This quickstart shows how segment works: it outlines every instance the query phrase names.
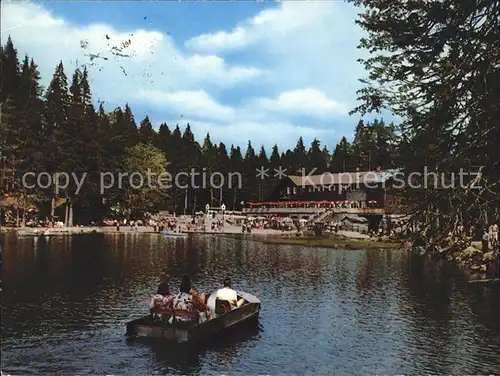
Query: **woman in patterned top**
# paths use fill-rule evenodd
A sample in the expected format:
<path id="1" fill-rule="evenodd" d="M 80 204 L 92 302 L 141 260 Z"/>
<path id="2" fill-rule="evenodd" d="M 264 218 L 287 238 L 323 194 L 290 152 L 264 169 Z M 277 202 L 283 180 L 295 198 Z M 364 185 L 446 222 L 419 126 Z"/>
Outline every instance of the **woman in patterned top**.
<path id="1" fill-rule="evenodd" d="M 169 315 L 173 308 L 173 297 L 170 293 L 168 283 L 163 281 L 158 288 L 157 294 L 153 296 L 149 304 L 150 311 L 151 310 L 165 311 L 165 315 Z M 162 313 L 152 312 L 153 318 L 155 320 L 163 320 Z"/>
<path id="2" fill-rule="evenodd" d="M 206 313 L 207 308 L 202 295 L 198 295 L 192 288 L 191 281 L 188 276 L 183 276 L 180 286 L 180 292 L 173 297 L 173 308 L 176 312 L 175 317 L 176 322 L 184 322 L 182 323 L 197 322 L 199 317 L 200 322 L 206 321 Z"/>

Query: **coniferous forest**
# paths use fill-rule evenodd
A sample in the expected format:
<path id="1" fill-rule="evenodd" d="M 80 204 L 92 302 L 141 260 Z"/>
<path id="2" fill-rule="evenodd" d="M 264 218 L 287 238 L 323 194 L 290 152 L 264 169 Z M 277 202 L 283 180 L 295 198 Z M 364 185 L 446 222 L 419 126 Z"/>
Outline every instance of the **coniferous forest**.
<path id="1" fill-rule="evenodd" d="M 43 89 L 40 84 L 40 76 L 34 59 L 27 56 L 20 58 L 10 37 L 1 52 L 2 66 L 2 120 L 1 124 L 2 178 L 1 194 L 9 197 L 11 202 L 24 210 L 37 206 L 41 216 L 52 214 L 57 207 L 70 208 L 64 216 L 65 220 L 75 224 L 83 224 L 99 220 L 114 214 L 135 216 L 160 210 L 188 213 L 203 209 L 207 203 L 216 207 L 223 202 L 228 209 L 240 209 L 242 202 L 265 200 L 278 181 L 271 174 L 280 165 L 290 174 L 302 174 L 301 169 L 309 171 L 316 167 L 316 173 L 367 170 L 380 166 L 386 168 L 393 167 L 396 162 L 398 133 L 395 125 L 379 120 L 364 124 L 361 120 L 356 127 L 354 140 L 351 144 L 344 136 L 331 152 L 316 139 L 307 146 L 300 137 L 293 150 L 280 150 L 277 144 L 268 152 L 262 145 L 252 145 L 251 140 L 241 145 L 226 145 L 205 135 L 203 144 L 197 142 L 189 124 L 183 125 L 162 123 L 155 127 L 148 118 L 136 120 L 128 103 L 107 113 L 101 102 L 94 107 L 87 69 L 75 69 L 70 78 L 61 61 L 57 66 L 48 87 Z M 159 173 L 167 171 L 174 176 L 182 171 L 219 172 L 226 176 L 230 172 L 240 172 L 242 176 L 241 188 L 229 188 L 227 183 L 221 190 L 208 187 L 180 189 L 173 184 L 172 189 L 133 188 L 125 178 L 121 188 L 115 183 L 101 195 L 100 173 L 108 172 L 117 177 L 120 172 L 144 171 L 149 170 Z M 54 187 L 30 189 L 23 188 L 22 177 L 27 172 L 46 172 L 52 175 L 62 171 L 79 176 L 87 174 L 81 190 L 72 180 L 67 188 L 55 192 Z M 256 177 L 256 169 L 263 166 L 271 170 L 269 180 Z M 41 187 L 48 185 L 48 181 L 41 181 Z"/>

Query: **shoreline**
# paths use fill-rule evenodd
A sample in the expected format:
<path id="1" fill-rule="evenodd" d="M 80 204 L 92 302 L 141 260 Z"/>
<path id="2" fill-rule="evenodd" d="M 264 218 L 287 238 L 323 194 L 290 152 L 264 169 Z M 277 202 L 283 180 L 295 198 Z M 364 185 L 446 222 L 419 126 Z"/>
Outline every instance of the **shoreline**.
<path id="1" fill-rule="evenodd" d="M 4 226 L 0 228 L 0 233 L 13 233 L 20 237 L 39 236 L 67 236 L 85 234 L 156 234 L 160 235 L 161 231 L 154 231 L 153 227 L 147 226 L 142 226 L 135 228 L 130 228 L 129 226 L 121 227 L 119 231 L 113 226 L 97 226 L 75 227 L 23 227 L 6 227 Z M 185 230 L 173 233 L 187 235 L 191 234 L 202 235 L 215 235 L 232 236 L 257 237 L 282 234 L 279 230 L 267 229 L 255 229 L 250 233 L 242 233 L 240 227 L 228 227 L 221 231 Z"/>
<path id="2" fill-rule="evenodd" d="M 403 247 L 401 243 L 390 241 L 383 241 L 355 238 L 351 238 L 335 235 L 320 237 L 311 236 L 297 237 L 271 236 L 262 240 L 266 244 L 299 245 L 307 247 L 340 249 L 351 250 L 379 250 L 402 249 Z"/>
<path id="3" fill-rule="evenodd" d="M 256 240 L 268 244 L 295 245 L 307 247 L 319 247 L 336 249 L 357 250 L 373 250 L 402 249 L 401 242 L 372 240 L 361 236 L 360 234 L 351 234 L 349 231 L 344 234 L 327 234 L 321 237 L 309 236 L 308 235 L 297 237 L 295 236 L 296 232 L 292 231 L 283 233 L 279 230 L 259 229 L 252 230 L 252 233 L 242 233 L 240 229 L 235 227 L 224 229 L 227 231 L 183 231 L 178 234 L 211 235 Z M 0 232 L 5 233 L 14 233 L 19 237 L 54 236 L 67 236 L 87 234 L 154 234 L 161 235 L 160 231 L 154 231 L 152 227 L 139 227 L 135 229 L 130 229 L 130 227 L 122 227 L 117 232 L 116 227 L 108 226 L 96 226 L 94 227 L 78 227 L 48 228 L 44 227 L 34 228 L 26 227 L 22 228 L 8 227 L 1 227 Z"/>

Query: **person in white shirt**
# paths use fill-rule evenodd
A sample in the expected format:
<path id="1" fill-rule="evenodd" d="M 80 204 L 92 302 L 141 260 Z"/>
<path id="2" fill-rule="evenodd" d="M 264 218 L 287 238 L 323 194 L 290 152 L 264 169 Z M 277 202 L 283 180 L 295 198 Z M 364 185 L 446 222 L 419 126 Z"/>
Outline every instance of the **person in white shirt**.
<path id="1" fill-rule="evenodd" d="M 229 278 L 225 278 L 223 284 L 223 288 L 218 290 L 216 296 L 217 299 L 227 301 L 230 303 L 233 308 L 236 307 L 240 307 L 244 302 L 243 298 L 238 300 L 238 299 L 236 291 L 232 289 L 231 279 Z"/>

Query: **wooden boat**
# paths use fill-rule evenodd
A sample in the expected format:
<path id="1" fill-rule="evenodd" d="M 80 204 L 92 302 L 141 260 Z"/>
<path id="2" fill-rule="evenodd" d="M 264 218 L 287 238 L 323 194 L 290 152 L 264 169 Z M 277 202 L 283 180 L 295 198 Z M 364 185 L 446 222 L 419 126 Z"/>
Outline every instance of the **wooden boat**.
<path id="1" fill-rule="evenodd" d="M 187 237 L 188 235 L 189 234 L 179 232 L 167 231 L 162 231 L 161 234 L 165 236 L 172 237 Z"/>
<path id="2" fill-rule="evenodd" d="M 215 312 L 210 319 L 201 323 L 197 322 L 186 324 L 177 323 L 173 324 L 162 322 L 155 322 L 151 314 L 131 321 L 126 324 L 126 335 L 130 337 L 142 337 L 157 338 L 181 342 L 190 342 L 205 339 L 224 330 L 235 327 L 241 324 L 258 319 L 261 306 L 260 300 L 251 294 L 239 291 L 238 293 L 238 299 L 244 299 L 244 304 L 237 308 L 230 309 L 227 302 L 220 301 L 215 298 L 215 292 L 210 295 L 207 306 L 211 307 L 215 307 Z"/>

